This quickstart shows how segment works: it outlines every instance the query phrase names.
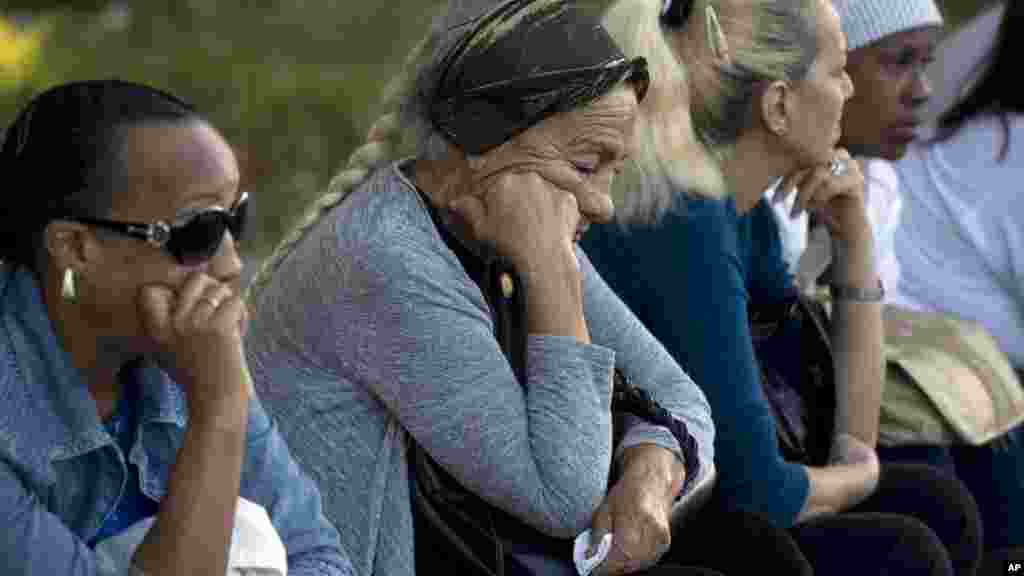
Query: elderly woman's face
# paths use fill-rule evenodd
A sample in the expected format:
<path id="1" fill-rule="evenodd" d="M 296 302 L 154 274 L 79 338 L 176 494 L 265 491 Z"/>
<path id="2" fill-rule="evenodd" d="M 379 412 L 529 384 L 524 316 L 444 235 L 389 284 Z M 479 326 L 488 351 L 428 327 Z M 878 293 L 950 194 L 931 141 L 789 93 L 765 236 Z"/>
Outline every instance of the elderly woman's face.
<path id="1" fill-rule="evenodd" d="M 614 207 L 610 196 L 613 179 L 630 155 L 633 144 L 634 123 L 638 104 L 635 92 L 627 86 L 622 86 L 587 106 L 551 117 L 529 129 L 510 141 L 484 155 L 472 178 L 478 182 L 508 170 L 527 171 L 548 167 L 566 168 L 577 176 L 573 189 L 567 191 L 575 196 L 580 210 L 581 224 L 576 240 L 591 222 L 604 223 L 613 217 Z"/>

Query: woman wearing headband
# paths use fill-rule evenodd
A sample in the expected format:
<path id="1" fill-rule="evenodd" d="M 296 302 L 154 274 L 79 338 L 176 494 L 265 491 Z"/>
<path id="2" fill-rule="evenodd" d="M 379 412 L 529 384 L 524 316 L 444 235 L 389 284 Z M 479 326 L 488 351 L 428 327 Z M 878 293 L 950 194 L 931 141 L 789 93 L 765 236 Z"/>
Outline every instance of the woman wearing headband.
<path id="1" fill-rule="evenodd" d="M 5 214 L 0 245 L 0 382 L 4 401 L 0 410 L 0 573 L 12 575 L 180 574 L 225 575 L 238 497 L 264 507 L 287 553 L 290 575 L 352 574 L 335 530 L 320 513 L 319 493 L 294 460 L 253 394 L 241 345 L 247 310 L 235 288 L 242 265 L 234 244 L 243 234 L 249 197 L 240 190 L 237 164 L 224 138 L 184 102 L 149 87 L 111 80 L 64 84 L 35 97 L 6 131 L 0 160 L 8 194 L 20 198 Z M 106 544 L 144 521 L 152 524 L 130 558 L 102 553 Z"/>
<path id="2" fill-rule="evenodd" d="M 411 73 L 398 91 L 400 115 L 377 124 L 376 141 L 357 151 L 331 188 L 253 280 L 254 316 L 247 346 L 257 387 L 300 459 L 319 480 L 328 516 L 345 522 L 341 535 L 361 574 L 412 575 L 423 555 L 440 554 L 419 543 L 414 554 L 407 439 L 411 439 L 466 489 L 537 532 L 570 542 L 586 529 L 613 533 L 612 550 L 601 570 L 610 575 L 652 567 L 669 546 L 669 510 L 712 459 L 713 428 L 704 396 L 597 276 L 575 243 L 590 224 L 611 218 L 610 184 L 630 152 L 636 104 L 644 98 L 647 80 L 643 59 L 627 60 L 592 16 L 563 0 L 451 1 L 411 64 Z M 613 446 L 610 404 L 614 369 L 661 404 L 688 431 L 683 441 L 665 427 L 639 421 L 628 425 L 621 442 Z M 508 271 L 500 276 L 502 298 L 523 301 L 525 360 L 511 363 L 496 340 L 489 302 L 473 277 L 480 268 Z M 394 149 L 404 138 L 412 141 L 412 157 L 397 161 Z M 613 461 L 622 473 L 611 476 Z"/>
<path id="3" fill-rule="evenodd" d="M 694 0 L 618 0 L 604 19 L 629 56 L 647 56 L 653 34 L 637 33 L 643 13 L 648 30 L 659 20 L 667 41 L 685 67 L 695 134 L 721 166 L 721 177 L 681 183 L 662 166 L 699 164 L 708 173 L 707 156 L 685 156 L 663 138 L 651 137 L 653 151 L 640 184 L 645 194 L 623 194 L 622 225 L 594 227 L 581 243 L 603 277 L 705 391 L 716 423 L 716 466 L 720 475 L 708 516 L 722 509 L 759 513 L 791 535 L 818 574 L 877 574 L 898 568 L 901 573 L 950 574 L 952 560 L 958 574 L 974 573 L 980 551 L 977 507 L 961 484 L 931 468 L 880 467 L 875 451 L 881 382 L 880 290 L 872 256 L 871 236 L 864 213 L 862 174 L 846 152 L 837 146 L 842 108 L 854 89 L 845 71 L 845 43 L 836 12 L 827 0 L 776 1 Z M 837 429 L 828 466 L 813 467 L 786 461 L 779 450 L 771 407 L 763 394 L 747 310 L 795 298 L 795 288 L 781 257 L 778 232 L 763 191 L 782 176 L 778 198 L 795 193 L 795 210 L 810 211 L 829 224 L 840 242 L 833 296 L 832 348 L 835 360 Z M 728 200 L 701 197 L 702 185 L 723 184 L 732 194 Z M 657 74 L 653 62 L 651 94 L 685 80 Z M 800 363 L 798 350 L 785 350 L 788 359 Z M 666 105 L 640 115 L 664 113 Z"/>

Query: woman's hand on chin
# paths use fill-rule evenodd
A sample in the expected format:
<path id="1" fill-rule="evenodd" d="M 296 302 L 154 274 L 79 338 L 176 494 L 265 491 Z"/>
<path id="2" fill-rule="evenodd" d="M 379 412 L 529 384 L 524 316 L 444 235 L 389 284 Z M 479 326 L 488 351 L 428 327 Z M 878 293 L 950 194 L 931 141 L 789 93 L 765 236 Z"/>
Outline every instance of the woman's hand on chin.
<path id="1" fill-rule="evenodd" d="M 787 191 L 795 189 L 797 193 L 793 207 L 792 217 L 804 211 L 811 213 L 827 227 L 833 238 L 848 241 L 870 233 L 865 207 L 865 180 L 860 164 L 844 148 L 836 148 L 832 162 L 796 172 L 787 176 L 778 188 Z"/>
<path id="2" fill-rule="evenodd" d="M 450 207 L 468 226 L 476 240 L 491 246 L 529 280 L 535 276 L 561 272 L 565 264 L 571 264 L 574 270 L 578 268 L 575 259 L 573 243 L 580 221 L 580 215 L 576 197 L 569 190 L 578 185 L 579 178 L 568 169 L 556 166 L 545 166 L 532 171 L 517 172 L 509 170 L 481 182 L 483 189 L 463 196 L 453 201 Z"/>
<path id="3" fill-rule="evenodd" d="M 157 344 L 162 366 L 186 392 L 191 413 L 225 416 L 246 405 L 251 385 L 243 350 L 242 337 L 247 319 L 246 306 L 240 295 L 229 286 L 201 272 L 194 272 L 179 290 L 154 285 L 143 287 L 140 294 L 139 305 L 145 328 Z"/>

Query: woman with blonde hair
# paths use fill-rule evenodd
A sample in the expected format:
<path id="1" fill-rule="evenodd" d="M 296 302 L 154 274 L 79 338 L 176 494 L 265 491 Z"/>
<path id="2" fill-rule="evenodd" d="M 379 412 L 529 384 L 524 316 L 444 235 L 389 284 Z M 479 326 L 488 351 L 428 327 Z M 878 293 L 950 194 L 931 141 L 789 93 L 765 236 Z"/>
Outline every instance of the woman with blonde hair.
<path id="1" fill-rule="evenodd" d="M 973 573 L 978 563 L 980 540 L 976 504 L 959 482 L 928 467 L 880 466 L 874 448 L 877 435 L 881 376 L 880 294 L 863 202 L 863 178 L 856 163 L 837 144 L 843 105 L 854 89 L 845 71 L 845 42 L 835 10 L 827 0 L 688 0 L 619 0 L 606 15 L 605 22 L 629 56 L 646 55 L 642 37 L 628 25 L 643 13 L 659 21 L 667 42 L 685 68 L 694 138 L 710 152 L 696 157 L 679 155 L 669 146 L 654 151 L 660 165 L 701 165 L 715 159 L 729 198 L 713 198 L 702 186 L 668 188 L 624 201 L 647 203 L 628 212 L 642 215 L 634 221 L 594 227 L 581 242 L 601 275 L 705 391 L 716 423 L 716 466 L 720 475 L 708 513 L 739 509 L 759 514 L 790 533 L 817 573 Z M 795 192 L 795 210 L 812 212 L 830 225 L 838 244 L 831 346 L 835 358 L 836 434 L 826 440 L 824 464 L 811 465 L 787 460 L 780 450 L 772 410 L 762 386 L 747 314 L 756 307 L 793 301 L 797 291 L 782 259 L 778 231 L 764 191 L 775 182 L 779 200 Z M 776 350 L 780 362 L 802 363 L 798 349 Z M 851 554 L 849 537 L 855 536 L 859 552 Z M 658 93 L 659 80 L 652 75 L 652 94 Z"/>

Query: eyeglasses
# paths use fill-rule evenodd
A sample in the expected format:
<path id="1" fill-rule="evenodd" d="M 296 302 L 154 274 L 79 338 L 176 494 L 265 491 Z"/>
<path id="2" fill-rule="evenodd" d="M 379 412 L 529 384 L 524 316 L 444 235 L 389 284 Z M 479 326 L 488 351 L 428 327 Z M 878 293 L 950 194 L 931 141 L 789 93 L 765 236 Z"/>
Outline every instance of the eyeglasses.
<path id="1" fill-rule="evenodd" d="M 187 216 L 180 220 L 170 223 L 159 221 L 150 224 L 128 223 L 85 217 L 67 217 L 68 220 L 95 226 L 145 241 L 155 247 L 165 249 L 175 257 L 180 264 L 187 266 L 194 266 L 209 260 L 216 254 L 223 240 L 225 232 L 229 230 L 235 240 L 241 240 L 245 231 L 249 199 L 248 193 L 243 193 L 230 210 L 215 206 Z"/>

